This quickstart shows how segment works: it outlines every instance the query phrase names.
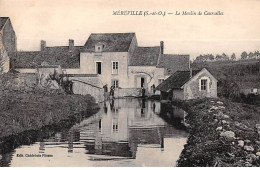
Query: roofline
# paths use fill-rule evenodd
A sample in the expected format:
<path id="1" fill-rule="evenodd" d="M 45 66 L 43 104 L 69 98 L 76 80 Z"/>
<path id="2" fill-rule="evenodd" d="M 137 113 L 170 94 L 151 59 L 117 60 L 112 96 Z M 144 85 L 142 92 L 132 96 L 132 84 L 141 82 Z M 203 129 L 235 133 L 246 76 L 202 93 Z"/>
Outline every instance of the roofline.
<path id="1" fill-rule="evenodd" d="M 200 73 L 205 70 L 206 71 L 213 77 L 213 80 L 214 78 L 217 83 L 218 80 L 205 68 L 202 69 L 197 73 L 191 77 L 188 81 L 184 83 L 185 84 L 181 86 L 181 89 L 183 89 L 185 85 L 191 81 L 194 77 Z"/>
<path id="2" fill-rule="evenodd" d="M 7 19 L 3 26 L 1 30 L 2 31 L 6 25 L 6 24 L 9 19 L 11 24 L 11 21 L 9 17 L 0 17 L 3 18 L 7 18 Z M 12 27 L 12 24 L 11 25 Z"/>
<path id="3" fill-rule="evenodd" d="M 137 38 L 136 38 L 136 34 L 134 32 L 134 36 L 131 40 L 131 42 L 127 51 L 129 53 L 131 45 L 132 45 L 134 38 L 135 38 L 138 46 Z M 128 56 L 127 58 L 129 58 Z M 128 61 L 127 60 L 127 62 L 128 62 Z"/>
<path id="4" fill-rule="evenodd" d="M 159 62 L 161 57 L 164 57 L 161 55 L 166 55 L 179 56 L 187 56 L 189 60 L 189 64 L 190 62 L 190 54 L 159 54 L 159 55 L 156 67 L 159 68 L 165 68 L 163 67 L 159 67 Z"/>

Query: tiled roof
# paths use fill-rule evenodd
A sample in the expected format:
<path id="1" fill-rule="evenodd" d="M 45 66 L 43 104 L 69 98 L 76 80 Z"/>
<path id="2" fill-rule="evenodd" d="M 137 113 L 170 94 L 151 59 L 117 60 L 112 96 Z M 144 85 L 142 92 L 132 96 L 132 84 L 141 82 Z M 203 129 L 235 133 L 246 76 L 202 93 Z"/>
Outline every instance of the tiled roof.
<path id="1" fill-rule="evenodd" d="M 67 46 L 60 46 L 58 47 L 47 47 L 42 51 L 37 51 L 17 52 L 13 53 L 11 59 L 11 67 L 14 68 L 35 68 L 42 64 L 41 63 L 45 61 L 52 65 L 59 65 L 63 68 L 79 68 L 80 64 L 80 50 L 82 47 L 75 46 L 72 51 L 69 51 L 69 47 Z"/>
<path id="2" fill-rule="evenodd" d="M 5 24 L 8 19 L 8 17 L 0 17 L 0 30 L 2 30 Z"/>
<path id="3" fill-rule="evenodd" d="M 156 87 L 157 90 L 167 92 L 172 89 L 180 89 L 185 83 L 189 81 L 191 77 L 190 76 L 190 71 L 177 71 Z M 196 75 L 201 70 L 193 70 L 192 72 L 192 76 Z"/>
<path id="4" fill-rule="evenodd" d="M 100 44 L 104 45 L 102 52 L 128 52 L 131 42 L 135 35 L 135 33 L 101 33 L 97 34 L 91 34 L 85 44 L 84 47 L 83 51 L 86 52 L 95 52 L 95 46 L 96 44 Z"/>
<path id="5" fill-rule="evenodd" d="M 166 68 L 166 75 L 170 75 L 176 72 L 177 71 L 185 71 L 189 70 L 189 55 L 183 55 L 167 54 L 163 54 L 159 56 L 158 64 L 157 67 L 160 68 Z"/>
<path id="6" fill-rule="evenodd" d="M 160 46 L 155 46 L 157 47 L 137 47 L 134 52 L 130 59 L 129 65 L 132 66 L 156 66 L 157 64 L 160 51 Z"/>

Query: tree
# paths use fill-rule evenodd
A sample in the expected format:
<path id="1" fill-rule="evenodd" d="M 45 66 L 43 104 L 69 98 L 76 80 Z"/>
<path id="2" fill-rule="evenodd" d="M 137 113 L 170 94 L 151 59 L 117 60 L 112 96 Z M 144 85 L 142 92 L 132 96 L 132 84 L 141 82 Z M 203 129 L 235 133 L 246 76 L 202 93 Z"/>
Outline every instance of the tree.
<path id="1" fill-rule="evenodd" d="M 258 59 L 260 56 L 260 52 L 259 51 L 255 51 L 254 54 L 254 58 Z"/>
<path id="2" fill-rule="evenodd" d="M 243 53 L 242 51 L 241 58 L 242 59 L 247 59 L 248 54 L 244 51 Z"/>
<path id="3" fill-rule="evenodd" d="M 215 58 L 215 60 L 219 60 L 218 61 L 222 59 L 222 56 L 218 54 L 217 54 Z"/>
<path id="4" fill-rule="evenodd" d="M 208 56 L 209 61 L 210 60 L 214 60 L 214 55 L 210 54 Z"/>
<path id="5" fill-rule="evenodd" d="M 222 60 L 229 60 L 229 56 L 227 56 L 224 52 L 222 55 Z"/>
<path id="6" fill-rule="evenodd" d="M 236 56 L 234 52 L 231 56 L 231 60 L 233 61 L 236 60 Z"/>
<path id="7" fill-rule="evenodd" d="M 250 52 L 248 55 L 248 56 L 250 59 L 253 58 L 254 54 L 255 53 Z"/>

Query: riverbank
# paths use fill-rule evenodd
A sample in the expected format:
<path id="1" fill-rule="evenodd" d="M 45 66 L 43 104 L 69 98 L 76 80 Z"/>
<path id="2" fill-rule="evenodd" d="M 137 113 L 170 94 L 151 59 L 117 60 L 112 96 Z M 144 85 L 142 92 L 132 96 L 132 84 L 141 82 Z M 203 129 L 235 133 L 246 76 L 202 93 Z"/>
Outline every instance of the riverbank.
<path id="1" fill-rule="evenodd" d="M 18 74 L 9 73 L 1 75 L 0 100 L 0 138 L 2 138 L 10 135 L 14 135 L 25 131 L 32 130 L 36 130 L 48 125 L 58 123 L 62 120 L 66 119 L 70 116 L 80 113 L 85 112 L 86 114 L 90 114 L 90 110 L 93 112 L 98 109 L 98 105 L 95 102 L 94 98 L 89 95 L 84 96 L 80 95 L 69 94 L 65 93 L 62 89 L 56 89 L 38 88 L 36 84 L 37 84 L 36 80 L 32 75 L 32 78 L 23 80 L 21 84 L 18 80 L 22 77 L 23 79 L 25 78 Z"/>
<path id="2" fill-rule="evenodd" d="M 185 121 L 190 125 L 189 136 L 186 144 L 182 152 L 178 161 L 178 166 L 182 167 L 207 166 L 229 167 L 230 166 L 240 166 L 244 167 L 249 166 L 260 166 L 260 134 L 257 133 L 255 126 L 260 123 L 260 107 L 244 104 L 230 102 L 226 100 L 216 99 L 202 99 L 198 100 L 194 100 L 183 102 L 176 102 L 172 103 L 181 107 L 189 113 Z"/>

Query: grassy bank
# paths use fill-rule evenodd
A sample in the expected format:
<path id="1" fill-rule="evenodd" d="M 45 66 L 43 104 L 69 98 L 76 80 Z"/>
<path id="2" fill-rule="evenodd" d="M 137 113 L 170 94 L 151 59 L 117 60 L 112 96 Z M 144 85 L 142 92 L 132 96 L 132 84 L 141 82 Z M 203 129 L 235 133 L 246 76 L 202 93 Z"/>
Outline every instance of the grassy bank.
<path id="1" fill-rule="evenodd" d="M 94 98 L 88 95 L 84 96 L 78 95 L 73 95 L 67 94 L 63 91 L 59 89 L 58 90 L 44 89 L 37 88 L 33 83 L 28 86 L 28 83 L 20 85 L 15 84 L 15 77 L 17 80 L 17 75 L 11 74 L 1 76 L 1 82 L 6 86 L 1 86 L 0 103 L 0 138 L 11 135 L 16 134 L 28 130 L 33 130 L 42 128 L 44 126 L 54 124 L 59 122 L 67 118 L 72 115 L 84 112 L 88 115 L 87 110 L 94 110 L 99 108 L 95 102 Z"/>
<path id="2" fill-rule="evenodd" d="M 226 166 L 260 166 L 260 157 L 258 156 L 260 153 L 260 136 L 254 129 L 256 124 L 260 122 L 260 108 L 255 106 L 245 104 L 233 103 L 225 100 L 215 99 L 203 99 L 199 100 L 194 100 L 180 103 L 176 102 L 173 104 L 178 104 L 189 113 L 186 118 L 187 122 L 191 127 L 189 131 L 190 134 L 183 151 L 178 161 L 178 166 L 217 166 L 221 167 Z"/>

